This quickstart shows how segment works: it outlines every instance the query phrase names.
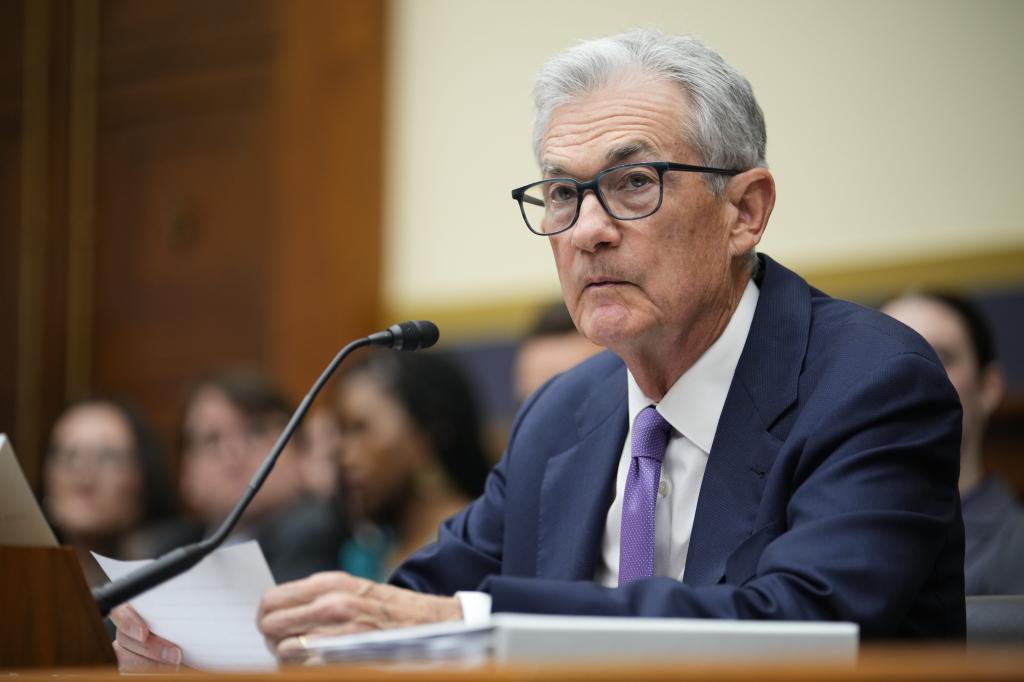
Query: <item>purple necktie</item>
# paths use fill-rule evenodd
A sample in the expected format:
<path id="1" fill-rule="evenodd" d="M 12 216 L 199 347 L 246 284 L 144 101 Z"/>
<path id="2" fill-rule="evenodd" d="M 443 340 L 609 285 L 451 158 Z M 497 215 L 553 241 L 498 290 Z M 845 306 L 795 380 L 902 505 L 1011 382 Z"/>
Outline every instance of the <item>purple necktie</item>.
<path id="1" fill-rule="evenodd" d="M 670 424 L 657 412 L 654 406 L 647 406 L 637 416 L 633 426 L 631 451 L 632 457 L 624 491 L 620 537 L 619 585 L 653 575 L 655 551 L 655 508 L 660 480 L 661 467 L 671 428 Z"/>

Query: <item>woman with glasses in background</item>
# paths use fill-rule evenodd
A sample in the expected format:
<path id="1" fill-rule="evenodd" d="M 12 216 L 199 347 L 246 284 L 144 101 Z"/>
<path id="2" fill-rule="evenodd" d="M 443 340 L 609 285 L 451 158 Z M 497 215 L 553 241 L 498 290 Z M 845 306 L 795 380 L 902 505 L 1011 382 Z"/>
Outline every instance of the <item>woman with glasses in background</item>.
<path id="1" fill-rule="evenodd" d="M 123 559 L 143 558 L 147 552 L 150 529 L 174 516 L 177 510 L 175 489 L 151 430 L 135 410 L 118 401 L 105 398 L 89 398 L 70 404 L 55 422 L 44 462 L 42 503 L 60 541 L 74 548 L 89 584 L 104 582 L 103 574 L 90 555 L 91 551 Z"/>

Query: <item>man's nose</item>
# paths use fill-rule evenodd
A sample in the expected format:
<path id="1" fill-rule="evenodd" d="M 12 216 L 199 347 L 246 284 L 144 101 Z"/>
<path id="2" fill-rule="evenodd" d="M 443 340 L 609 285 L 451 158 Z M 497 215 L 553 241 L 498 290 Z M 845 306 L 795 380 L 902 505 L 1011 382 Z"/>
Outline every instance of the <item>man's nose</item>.
<path id="1" fill-rule="evenodd" d="M 596 195 L 593 191 L 587 191 L 583 196 L 578 219 L 571 231 L 572 245 L 577 248 L 589 252 L 594 252 L 604 247 L 618 245 L 620 238 L 620 232 L 613 218 L 607 213 Z"/>

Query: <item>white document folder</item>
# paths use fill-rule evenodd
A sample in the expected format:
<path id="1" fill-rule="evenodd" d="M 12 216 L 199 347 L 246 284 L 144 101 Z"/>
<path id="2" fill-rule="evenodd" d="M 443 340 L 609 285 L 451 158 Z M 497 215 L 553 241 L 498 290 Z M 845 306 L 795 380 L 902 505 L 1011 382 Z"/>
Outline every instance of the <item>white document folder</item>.
<path id="1" fill-rule="evenodd" d="M 489 658 L 499 664 L 624 662 L 665 663 L 682 660 L 741 661 L 824 658 L 833 663 L 856 661 L 860 628 L 854 623 L 558 616 L 499 613 L 492 616 L 488 625 L 470 625 L 452 622 L 344 636 L 309 639 L 306 646 L 315 659 L 325 661 L 376 661 L 385 662 L 426 660 L 477 663 Z"/>
<path id="2" fill-rule="evenodd" d="M 494 624 L 493 657 L 499 663 L 568 662 L 579 661 L 617 661 L 653 663 L 683 659 L 715 661 L 826 658 L 831 662 L 855 662 L 858 648 L 859 628 L 855 623 L 835 622 L 770 621 L 691 619 L 590 617 L 513 614 L 496 614 L 491 618 Z"/>

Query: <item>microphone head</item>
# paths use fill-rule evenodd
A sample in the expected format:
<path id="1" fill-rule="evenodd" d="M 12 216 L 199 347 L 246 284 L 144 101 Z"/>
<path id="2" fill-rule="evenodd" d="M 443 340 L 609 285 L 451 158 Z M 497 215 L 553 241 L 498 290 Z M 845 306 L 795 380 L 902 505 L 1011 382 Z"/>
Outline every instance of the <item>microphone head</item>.
<path id="1" fill-rule="evenodd" d="M 428 348 L 434 345 L 439 339 L 439 329 L 433 322 L 422 320 L 412 320 L 393 325 L 388 328 L 391 338 L 391 343 L 387 344 L 393 349 L 399 351 L 414 351 Z"/>

